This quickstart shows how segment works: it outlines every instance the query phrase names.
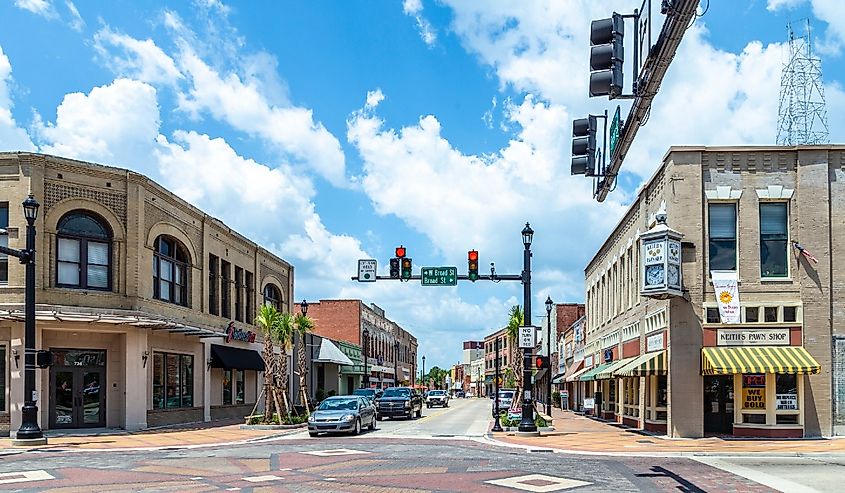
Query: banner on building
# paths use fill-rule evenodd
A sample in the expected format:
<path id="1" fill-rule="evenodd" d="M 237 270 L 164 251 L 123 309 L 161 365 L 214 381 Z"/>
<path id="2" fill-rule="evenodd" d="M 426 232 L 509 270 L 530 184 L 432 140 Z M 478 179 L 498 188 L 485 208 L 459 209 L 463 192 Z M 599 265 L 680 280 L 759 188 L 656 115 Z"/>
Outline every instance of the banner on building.
<path id="1" fill-rule="evenodd" d="M 721 323 L 726 324 L 737 324 L 741 323 L 741 319 L 740 302 L 737 285 L 737 276 L 735 272 L 720 272 L 712 271 L 711 275 L 719 310 Z"/>

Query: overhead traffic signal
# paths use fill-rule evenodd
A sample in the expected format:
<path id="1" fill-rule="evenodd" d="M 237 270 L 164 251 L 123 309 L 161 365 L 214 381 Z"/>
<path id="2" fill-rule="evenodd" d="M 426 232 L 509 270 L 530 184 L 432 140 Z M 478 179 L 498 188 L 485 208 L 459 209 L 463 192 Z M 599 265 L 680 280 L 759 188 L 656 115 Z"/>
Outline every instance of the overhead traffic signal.
<path id="1" fill-rule="evenodd" d="M 469 280 L 474 282 L 479 278 L 478 269 L 478 259 L 479 261 L 478 251 L 472 250 L 468 252 L 468 276 Z"/>
<path id="2" fill-rule="evenodd" d="M 412 272 L 412 259 L 405 257 L 401 259 L 401 278 L 406 280 L 411 278 Z"/>
<path id="3" fill-rule="evenodd" d="M 548 369 L 550 365 L 549 360 L 549 356 L 545 356 L 539 355 L 535 357 L 535 366 L 537 370 L 546 369 Z"/>
<path id="4" fill-rule="evenodd" d="M 573 135 L 572 148 L 571 175 L 578 175 L 595 176 L 596 160 L 596 146 L 597 120 L 595 116 L 591 115 L 586 118 L 573 120 Z"/>
<path id="5" fill-rule="evenodd" d="M 400 279 L 400 258 L 390 258 L 390 279 Z"/>
<path id="6" fill-rule="evenodd" d="M 611 18 L 596 20 L 591 22 L 590 42 L 591 46 L 590 59 L 590 70 L 589 93 L 590 97 L 607 95 L 611 99 L 622 95 L 624 82 L 623 73 L 624 47 L 623 43 L 624 33 L 624 23 L 622 15 L 614 13 Z"/>
<path id="7" fill-rule="evenodd" d="M 395 248 L 395 256 L 398 258 L 404 258 L 406 254 L 406 248 L 400 245 L 400 247 Z"/>

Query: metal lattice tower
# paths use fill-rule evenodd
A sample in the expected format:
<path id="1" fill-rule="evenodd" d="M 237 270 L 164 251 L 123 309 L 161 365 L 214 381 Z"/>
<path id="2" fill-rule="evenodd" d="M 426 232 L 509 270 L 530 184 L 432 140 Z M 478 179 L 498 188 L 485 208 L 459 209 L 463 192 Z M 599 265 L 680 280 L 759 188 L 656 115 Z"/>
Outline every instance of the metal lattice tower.
<path id="1" fill-rule="evenodd" d="M 805 35 L 796 37 L 790 22 L 787 26 L 788 34 L 788 60 L 782 69 L 777 137 L 777 145 L 825 144 L 829 142 L 829 132 L 820 59 L 812 55 L 809 20 L 807 20 Z"/>

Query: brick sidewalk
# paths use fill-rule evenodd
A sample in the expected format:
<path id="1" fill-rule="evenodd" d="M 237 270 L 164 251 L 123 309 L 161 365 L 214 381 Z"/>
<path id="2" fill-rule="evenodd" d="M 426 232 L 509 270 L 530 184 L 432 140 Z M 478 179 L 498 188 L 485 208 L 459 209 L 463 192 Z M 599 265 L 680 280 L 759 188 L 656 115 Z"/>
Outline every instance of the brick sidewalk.
<path id="1" fill-rule="evenodd" d="M 121 449 L 202 446 L 240 442 L 275 436 L 299 430 L 241 430 L 239 424 L 215 423 L 200 423 L 193 425 L 181 425 L 176 427 L 128 432 L 121 430 L 105 430 L 93 434 L 82 431 L 53 436 L 51 431 L 44 433 L 48 438 L 48 445 L 33 447 L 40 450 L 59 449 Z M 25 450 L 25 447 L 12 447 L 10 438 L 0 439 L 0 450 Z"/>
<path id="2" fill-rule="evenodd" d="M 541 448 L 551 448 L 574 452 L 587 452 L 639 454 L 683 453 L 734 454 L 763 453 L 778 455 L 810 454 L 814 453 L 845 454 L 845 439 L 809 439 L 805 440 L 749 439 L 726 439 L 713 437 L 694 439 L 672 439 L 661 436 L 653 436 L 639 433 L 635 431 L 553 408 L 554 427 L 555 431 L 542 433 L 540 437 L 519 437 L 513 432 L 493 433 L 494 440 L 513 444 L 524 445 Z"/>

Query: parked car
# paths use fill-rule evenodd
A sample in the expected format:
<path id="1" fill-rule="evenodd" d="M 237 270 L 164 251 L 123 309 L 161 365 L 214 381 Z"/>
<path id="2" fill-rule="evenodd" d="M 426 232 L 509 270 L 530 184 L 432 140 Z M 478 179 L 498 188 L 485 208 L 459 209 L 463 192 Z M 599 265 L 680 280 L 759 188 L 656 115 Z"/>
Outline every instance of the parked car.
<path id="1" fill-rule="evenodd" d="M 433 390 L 428 393 L 426 400 L 426 405 L 428 409 L 434 406 L 439 406 L 448 407 L 450 398 L 447 392 L 443 390 Z"/>
<path id="2" fill-rule="evenodd" d="M 464 398 L 466 394 L 465 393 L 464 391 L 459 391 L 455 392 L 455 397 L 458 398 Z"/>
<path id="3" fill-rule="evenodd" d="M 514 399 L 516 391 L 513 389 L 500 389 L 498 395 L 498 405 L 500 410 L 506 410 L 510 408 Z"/>
<path id="4" fill-rule="evenodd" d="M 413 389 L 408 387 L 392 387 L 386 389 L 378 400 L 377 405 L 378 414 L 376 419 L 381 419 L 385 417 L 406 417 L 410 419 L 414 417 L 418 418 L 422 417 L 422 412 L 423 400 L 421 395 Z"/>
<path id="5" fill-rule="evenodd" d="M 372 402 L 365 397 L 357 396 L 335 396 L 323 400 L 314 412 L 308 418 L 308 429 L 310 437 L 315 437 L 322 432 L 348 432 L 354 435 L 359 434 L 364 426 L 374 431 L 376 424 L 376 412 Z"/>

